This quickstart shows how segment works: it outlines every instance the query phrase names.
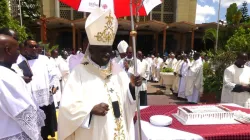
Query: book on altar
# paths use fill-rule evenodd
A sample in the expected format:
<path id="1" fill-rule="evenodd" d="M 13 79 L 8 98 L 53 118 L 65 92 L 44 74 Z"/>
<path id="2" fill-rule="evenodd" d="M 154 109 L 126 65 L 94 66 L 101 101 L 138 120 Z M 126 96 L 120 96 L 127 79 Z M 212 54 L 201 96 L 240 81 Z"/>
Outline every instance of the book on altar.
<path id="1" fill-rule="evenodd" d="M 23 74 L 23 76 L 30 77 L 30 79 L 33 75 L 32 71 L 27 61 L 25 60 L 22 61 L 22 62 L 18 64 L 18 66 L 21 70 L 22 68 Z"/>

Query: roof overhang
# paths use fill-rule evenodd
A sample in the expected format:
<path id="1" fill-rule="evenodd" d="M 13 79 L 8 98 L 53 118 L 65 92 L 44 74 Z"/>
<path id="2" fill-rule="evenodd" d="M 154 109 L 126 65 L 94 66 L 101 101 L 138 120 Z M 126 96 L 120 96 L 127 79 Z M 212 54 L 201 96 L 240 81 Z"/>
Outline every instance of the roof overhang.
<path id="1" fill-rule="evenodd" d="M 141 30 L 144 31 L 149 31 L 160 32 L 167 28 L 167 24 L 163 22 L 152 20 L 144 22 L 139 22 L 136 24 L 136 28 L 139 32 Z"/>
<path id="2" fill-rule="evenodd" d="M 66 28 L 71 27 L 71 21 L 63 18 L 53 17 L 48 17 L 50 18 L 46 18 L 47 26 L 48 29 L 53 29 L 62 28 Z"/>
<path id="3" fill-rule="evenodd" d="M 168 30 L 179 32 L 189 32 L 196 29 L 196 27 L 197 29 L 196 24 L 188 22 L 183 21 L 181 22 L 177 22 L 169 24 L 169 26 Z"/>
<path id="4" fill-rule="evenodd" d="M 210 22 L 212 23 L 207 23 L 197 24 L 198 29 L 201 31 L 203 31 L 211 28 L 216 29 L 218 25 L 216 22 Z M 225 26 L 221 24 L 219 24 L 220 29 L 223 29 L 221 30 L 225 29 Z"/>
<path id="5" fill-rule="evenodd" d="M 78 30 L 79 29 L 85 30 L 85 26 L 86 18 L 81 18 L 83 19 L 78 19 L 71 22 L 75 25 L 75 26 Z"/>
<path id="6" fill-rule="evenodd" d="M 118 24 L 119 22 L 118 29 L 123 30 L 127 30 L 127 31 L 131 30 L 131 25 L 130 27 L 131 22 L 129 20 L 123 19 L 118 19 Z"/>

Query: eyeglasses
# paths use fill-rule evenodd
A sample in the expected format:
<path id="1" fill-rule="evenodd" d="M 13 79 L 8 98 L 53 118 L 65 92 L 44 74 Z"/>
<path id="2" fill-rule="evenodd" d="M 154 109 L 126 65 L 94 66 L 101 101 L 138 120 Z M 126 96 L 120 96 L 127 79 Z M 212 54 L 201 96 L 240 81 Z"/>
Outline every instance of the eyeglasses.
<path id="1" fill-rule="evenodd" d="M 29 48 L 38 48 L 38 46 L 36 45 L 28 45 Z"/>

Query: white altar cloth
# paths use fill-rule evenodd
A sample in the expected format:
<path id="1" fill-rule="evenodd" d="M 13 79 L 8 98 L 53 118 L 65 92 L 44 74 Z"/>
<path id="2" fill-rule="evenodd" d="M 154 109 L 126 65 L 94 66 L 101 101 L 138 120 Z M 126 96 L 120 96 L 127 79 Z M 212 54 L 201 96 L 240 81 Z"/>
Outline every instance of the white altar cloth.
<path id="1" fill-rule="evenodd" d="M 202 136 L 195 134 L 179 130 L 167 127 L 161 127 L 155 126 L 151 124 L 148 122 L 141 120 L 142 136 L 142 140 L 204 140 Z M 136 122 L 135 127 L 135 136 L 136 136 L 135 140 L 138 140 L 138 122 Z M 229 103 L 225 104 L 219 104 L 222 105 L 237 107 L 242 107 L 240 106 L 232 103 Z M 141 106 L 140 108 L 141 110 L 146 108 L 149 106 Z"/>

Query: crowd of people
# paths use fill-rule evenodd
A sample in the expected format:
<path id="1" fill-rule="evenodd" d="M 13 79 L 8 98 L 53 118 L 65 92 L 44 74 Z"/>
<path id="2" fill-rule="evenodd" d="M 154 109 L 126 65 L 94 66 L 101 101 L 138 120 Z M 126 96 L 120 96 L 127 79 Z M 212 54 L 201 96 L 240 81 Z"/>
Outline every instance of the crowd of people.
<path id="1" fill-rule="evenodd" d="M 38 45 L 36 41 L 30 38 L 18 45 L 18 36 L 13 30 L 6 28 L 0 29 L 0 67 L 1 71 L 0 78 L 0 115 L 1 121 L 0 130 L 0 140 L 47 140 L 49 136 L 54 137 L 57 130 L 59 140 L 77 140 L 81 139 L 94 140 L 104 140 L 117 139 L 132 140 L 135 138 L 134 133 L 134 124 L 133 119 L 136 109 L 136 86 L 140 95 L 140 103 L 143 107 L 147 105 L 147 81 L 159 82 L 161 80 L 160 73 L 163 68 L 170 68 L 174 70 L 175 79 L 172 88 L 172 92 L 191 103 L 198 103 L 203 89 L 203 60 L 198 52 L 193 52 L 188 55 L 184 53 L 179 55 L 172 53 L 161 58 L 159 54 L 144 56 L 141 50 L 136 51 L 136 60 L 133 56 L 133 48 L 123 40 L 117 46 L 118 53 L 111 50 L 118 26 L 117 19 L 111 11 L 103 11 L 99 9 L 91 13 L 86 22 L 85 26 L 87 37 L 84 41 L 83 49 L 79 49 L 74 55 L 64 50 L 60 51 L 56 50 L 44 53 L 42 47 Z M 250 89 L 249 85 L 250 77 L 249 68 L 244 66 L 246 62 L 247 54 L 240 54 L 236 62 L 225 71 L 224 82 L 224 87 L 228 92 L 223 92 L 223 102 L 234 102 L 238 104 L 247 106 L 250 101 L 249 93 Z M 59 108 L 58 124 L 57 122 L 56 108 Z M 238 92 L 237 94 L 233 94 L 229 98 L 229 92 Z M 135 70 L 135 63 L 138 68 Z"/>

